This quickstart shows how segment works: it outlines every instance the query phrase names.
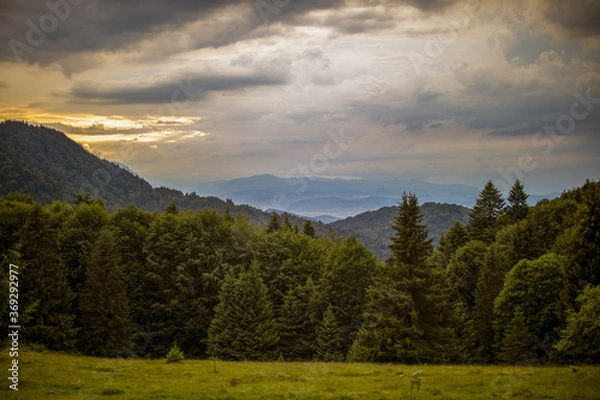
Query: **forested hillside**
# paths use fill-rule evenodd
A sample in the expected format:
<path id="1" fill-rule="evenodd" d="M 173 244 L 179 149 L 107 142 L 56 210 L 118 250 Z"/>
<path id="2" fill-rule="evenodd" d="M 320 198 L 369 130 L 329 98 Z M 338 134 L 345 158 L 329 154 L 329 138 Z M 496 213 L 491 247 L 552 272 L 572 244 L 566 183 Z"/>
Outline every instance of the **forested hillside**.
<path id="1" fill-rule="evenodd" d="M 342 235 L 354 235 L 368 248 L 382 260 L 386 260 L 390 255 L 389 245 L 394 231 L 391 224 L 398 211 L 398 207 L 384 207 L 378 210 L 364 213 L 328 224 L 328 226 L 337 230 Z M 453 204 L 429 203 L 422 204 L 421 209 L 423 213 L 423 223 L 428 227 L 429 237 L 433 239 L 433 244 L 437 245 L 442 234 L 457 221 L 464 223 L 468 222 L 469 208 Z"/>
<path id="2" fill-rule="evenodd" d="M 78 194 L 89 193 L 94 197 L 102 198 L 107 208 L 112 210 L 132 204 L 146 211 L 164 210 L 170 203 L 174 203 L 180 210 L 211 208 L 223 213 L 228 203 L 233 213 L 243 213 L 256 223 L 265 223 L 269 215 L 252 207 L 235 205 L 214 197 L 200 197 L 193 193 L 185 194 L 177 190 L 162 187 L 154 189 L 148 182 L 111 162 L 101 159 L 90 153 L 61 132 L 41 126 L 36 126 L 18 121 L 3 121 L 0 125 L 0 196 L 15 192 L 29 194 L 42 204 L 48 204 L 55 200 L 73 202 Z"/>
<path id="3" fill-rule="evenodd" d="M 146 212 L 132 205 L 109 212 L 100 199 L 80 195 L 74 205 L 59 201 L 43 206 L 24 195 L 6 196 L 0 200 L 0 252 L 5 270 L 10 262 L 19 266 L 20 314 L 23 342 L 57 350 L 109 357 L 121 356 L 164 357 L 176 341 L 187 357 L 231 359 L 340 360 L 411 363 L 459 363 L 600 362 L 600 184 L 592 181 L 557 198 L 528 208 L 526 193 L 517 180 L 506 201 L 491 182 L 483 189 L 466 225 L 457 221 L 440 240 L 440 247 L 434 249 L 415 195 L 405 195 L 394 218 L 390 260 L 383 264 L 356 239 L 328 235 L 316 238 L 310 223 L 298 229 L 273 213 L 266 227 L 251 225 L 245 218 L 214 210 L 182 211 L 170 204 L 163 212 Z M 8 297 L 2 297 L 0 308 L 7 309 Z M 3 274 L 3 287 L 8 287 L 7 274 Z"/>

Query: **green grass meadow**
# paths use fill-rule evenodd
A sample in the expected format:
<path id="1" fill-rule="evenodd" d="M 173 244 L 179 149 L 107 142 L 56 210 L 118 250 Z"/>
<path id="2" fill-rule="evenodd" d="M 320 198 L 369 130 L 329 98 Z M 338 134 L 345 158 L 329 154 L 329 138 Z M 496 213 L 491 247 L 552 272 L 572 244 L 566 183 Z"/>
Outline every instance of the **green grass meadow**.
<path id="1" fill-rule="evenodd" d="M 58 354 L 50 352 L 19 352 L 19 392 L 9 389 L 8 368 L 11 362 L 7 351 L 3 351 L 0 360 L 6 375 L 0 390 L 0 399 L 318 399 L 410 399 L 412 382 L 412 398 L 429 399 L 600 399 L 600 366 L 548 366 L 538 367 L 522 366 L 413 366 L 399 365 L 295 362 L 232 362 L 204 360 L 186 360 L 180 363 L 168 364 L 163 360 L 139 360 L 105 359 Z M 417 382 L 420 377 L 420 391 Z"/>

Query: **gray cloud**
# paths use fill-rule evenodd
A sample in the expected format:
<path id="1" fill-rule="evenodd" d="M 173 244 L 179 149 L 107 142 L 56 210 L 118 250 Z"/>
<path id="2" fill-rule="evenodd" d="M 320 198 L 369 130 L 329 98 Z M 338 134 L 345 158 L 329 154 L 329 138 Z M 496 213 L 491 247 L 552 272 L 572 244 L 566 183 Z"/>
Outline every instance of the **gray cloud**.
<path id="1" fill-rule="evenodd" d="M 568 37 L 588 37 L 600 35 L 600 2 L 592 0 L 573 0 L 569 1 L 557 0 L 544 0 L 539 2 L 542 14 L 546 20 L 553 24 L 563 34 Z"/>
<path id="2" fill-rule="evenodd" d="M 103 51 L 112 52 L 135 48 L 150 37 L 173 32 L 192 22 L 203 21 L 210 29 L 200 28 L 196 37 L 174 37 L 177 42 L 171 43 L 175 51 L 187 49 L 224 46 L 254 36 L 277 34 L 277 30 L 264 31 L 265 24 L 253 3 L 241 0 L 207 0 L 203 1 L 183 0 L 170 1 L 164 0 L 148 0 L 142 3 L 134 1 L 104 0 L 87 0 L 78 5 L 71 5 L 68 0 L 57 0 L 57 3 L 68 5 L 54 12 L 46 6 L 46 2 L 27 0 L 17 2 L 3 0 L 0 4 L 0 61 L 16 62 L 15 53 L 9 44 L 12 38 L 20 42 L 18 49 L 28 48 L 20 54 L 25 62 L 46 65 L 57 62 L 62 63 L 71 55 Z M 299 15 L 315 10 L 339 6 L 344 1 L 293 1 L 273 15 L 271 19 L 280 22 L 290 22 Z M 34 42 L 28 41 L 28 33 L 31 29 L 28 23 L 32 23 L 44 37 L 39 40 L 38 34 L 33 33 Z M 43 19 L 48 25 L 53 20 L 57 22 L 56 26 L 45 33 L 39 30 Z M 215 13 L 228 10 L 228 21 L 221 18 L 214 18 Z M 169 48 L 161 53 L 163 57 L 169 54 Z"/>
<path id="3" fill-rule="evenodd" d="M 67 93 L 75 102 L 83 101 L 101 104 L 165 104 L 201 100 L 210 92 L 219 92 L 232 91 L 259 86 L 280 85 L 285 84 L 286 80 L 279 76 L 263 74 L 243 75 L 221 75 L 195 74 L 182 79 L 171 79 L 161 82 L 121 82 L 112 84 L 108 83 L 93 83 L 79 82 Z"/>

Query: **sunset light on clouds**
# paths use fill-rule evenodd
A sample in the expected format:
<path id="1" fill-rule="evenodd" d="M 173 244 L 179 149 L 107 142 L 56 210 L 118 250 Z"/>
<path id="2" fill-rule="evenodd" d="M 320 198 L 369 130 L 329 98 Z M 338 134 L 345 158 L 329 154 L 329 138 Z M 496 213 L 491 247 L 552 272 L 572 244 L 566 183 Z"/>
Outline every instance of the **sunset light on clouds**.
<path id="1" fill-rule="evenodd" d="M 521 177 L 531 192 L 546 193 L 578 185 L 600 174 L 600 3 L 587 1 L 463 1 L 459 0 L 347 1 L 184 1 L 50 0 L 46 2 L 0 0 L 0 119 L 21 119 L 54 127 L 102 157 L 125 164 L 157 186 L 186 187 L 199 182 L 268 173 L 283 177 L 321 152 L 332 133 L 346 137 L 348 146 L 317 175 L 345 177 L 421 179 L 432 182 L 465 183 L 482 186 L 487 181 Z"/>

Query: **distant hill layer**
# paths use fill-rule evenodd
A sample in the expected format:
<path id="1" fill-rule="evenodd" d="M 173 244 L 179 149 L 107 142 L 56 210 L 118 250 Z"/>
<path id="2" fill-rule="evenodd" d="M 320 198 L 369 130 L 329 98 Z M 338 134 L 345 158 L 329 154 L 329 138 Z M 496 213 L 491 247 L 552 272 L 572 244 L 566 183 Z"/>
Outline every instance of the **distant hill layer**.
<path id="1" fill-rule="evenodd" d="M 257 175 L 251 177 L 205 183 L 188 187 L 200 194 L 232 199 L 235 203 L 246 203 L 262 209 L 278 209 L 313 218 L 323 214 L 341 219 L 368 211 L 398 204 L 404 192 L 416 194 L 421 202 L 452 203 L 470 207 L 474 204 L 480 189 L 474 186 L 454 184 L 436 184 L 414 180 L 393 180 L 381 181 L 362 179 L 349 180 L 343 179 L 327 179 L 312 177 L 283 179 L 272 175 Z"/>
<path id="2" fill-rule="evenodd" d="M 392 226 L 399 209 L 395 206 L 382 208 L 376 211 L 367 212 L 339 221 L 328 224 L 329 227 L 334 228 L 341 234 L 346 235 L 353 234 L 375 254 L 383 261 L 391 255 L 388 246 L 394 233 Z M 424 203 L 421 207 L 424 216 L 423 222 L 429 230 L 430 236 L 436 245 L 442 233 L 444 233 L 458 220 L 466 224 L 468 220 L 470 210 L 465 207 L 453 204 Z"/>
<path id="3" fill-rule="evenodd" d="M 281 178 L 268 174 L 230 180 L 211 182 L 188 186 L 185 190 L 194 191 L 205 196 L 216 196 L 223 199 L 231 199 L 236 203 L 248 204 L 263 209 L 276 209 L 312 218 L 325 215 L 329 221 L 331 217 L 339 219 L 398 204 L 404 193 L 414 193 L 421 203 L 447 203 L 470 207 L 474 205 L 481 189 L 474 186 L 458 184 L 437 184 L 414 180 L 402 180 L 398 179 L 382 181 L 363 179 L 326 179 L 313 177 L 295 178 Z M 547 195 L 530 195 L 529 201 L 532 205 L 542 198 L 556 198 L 560 192 Z"/>

